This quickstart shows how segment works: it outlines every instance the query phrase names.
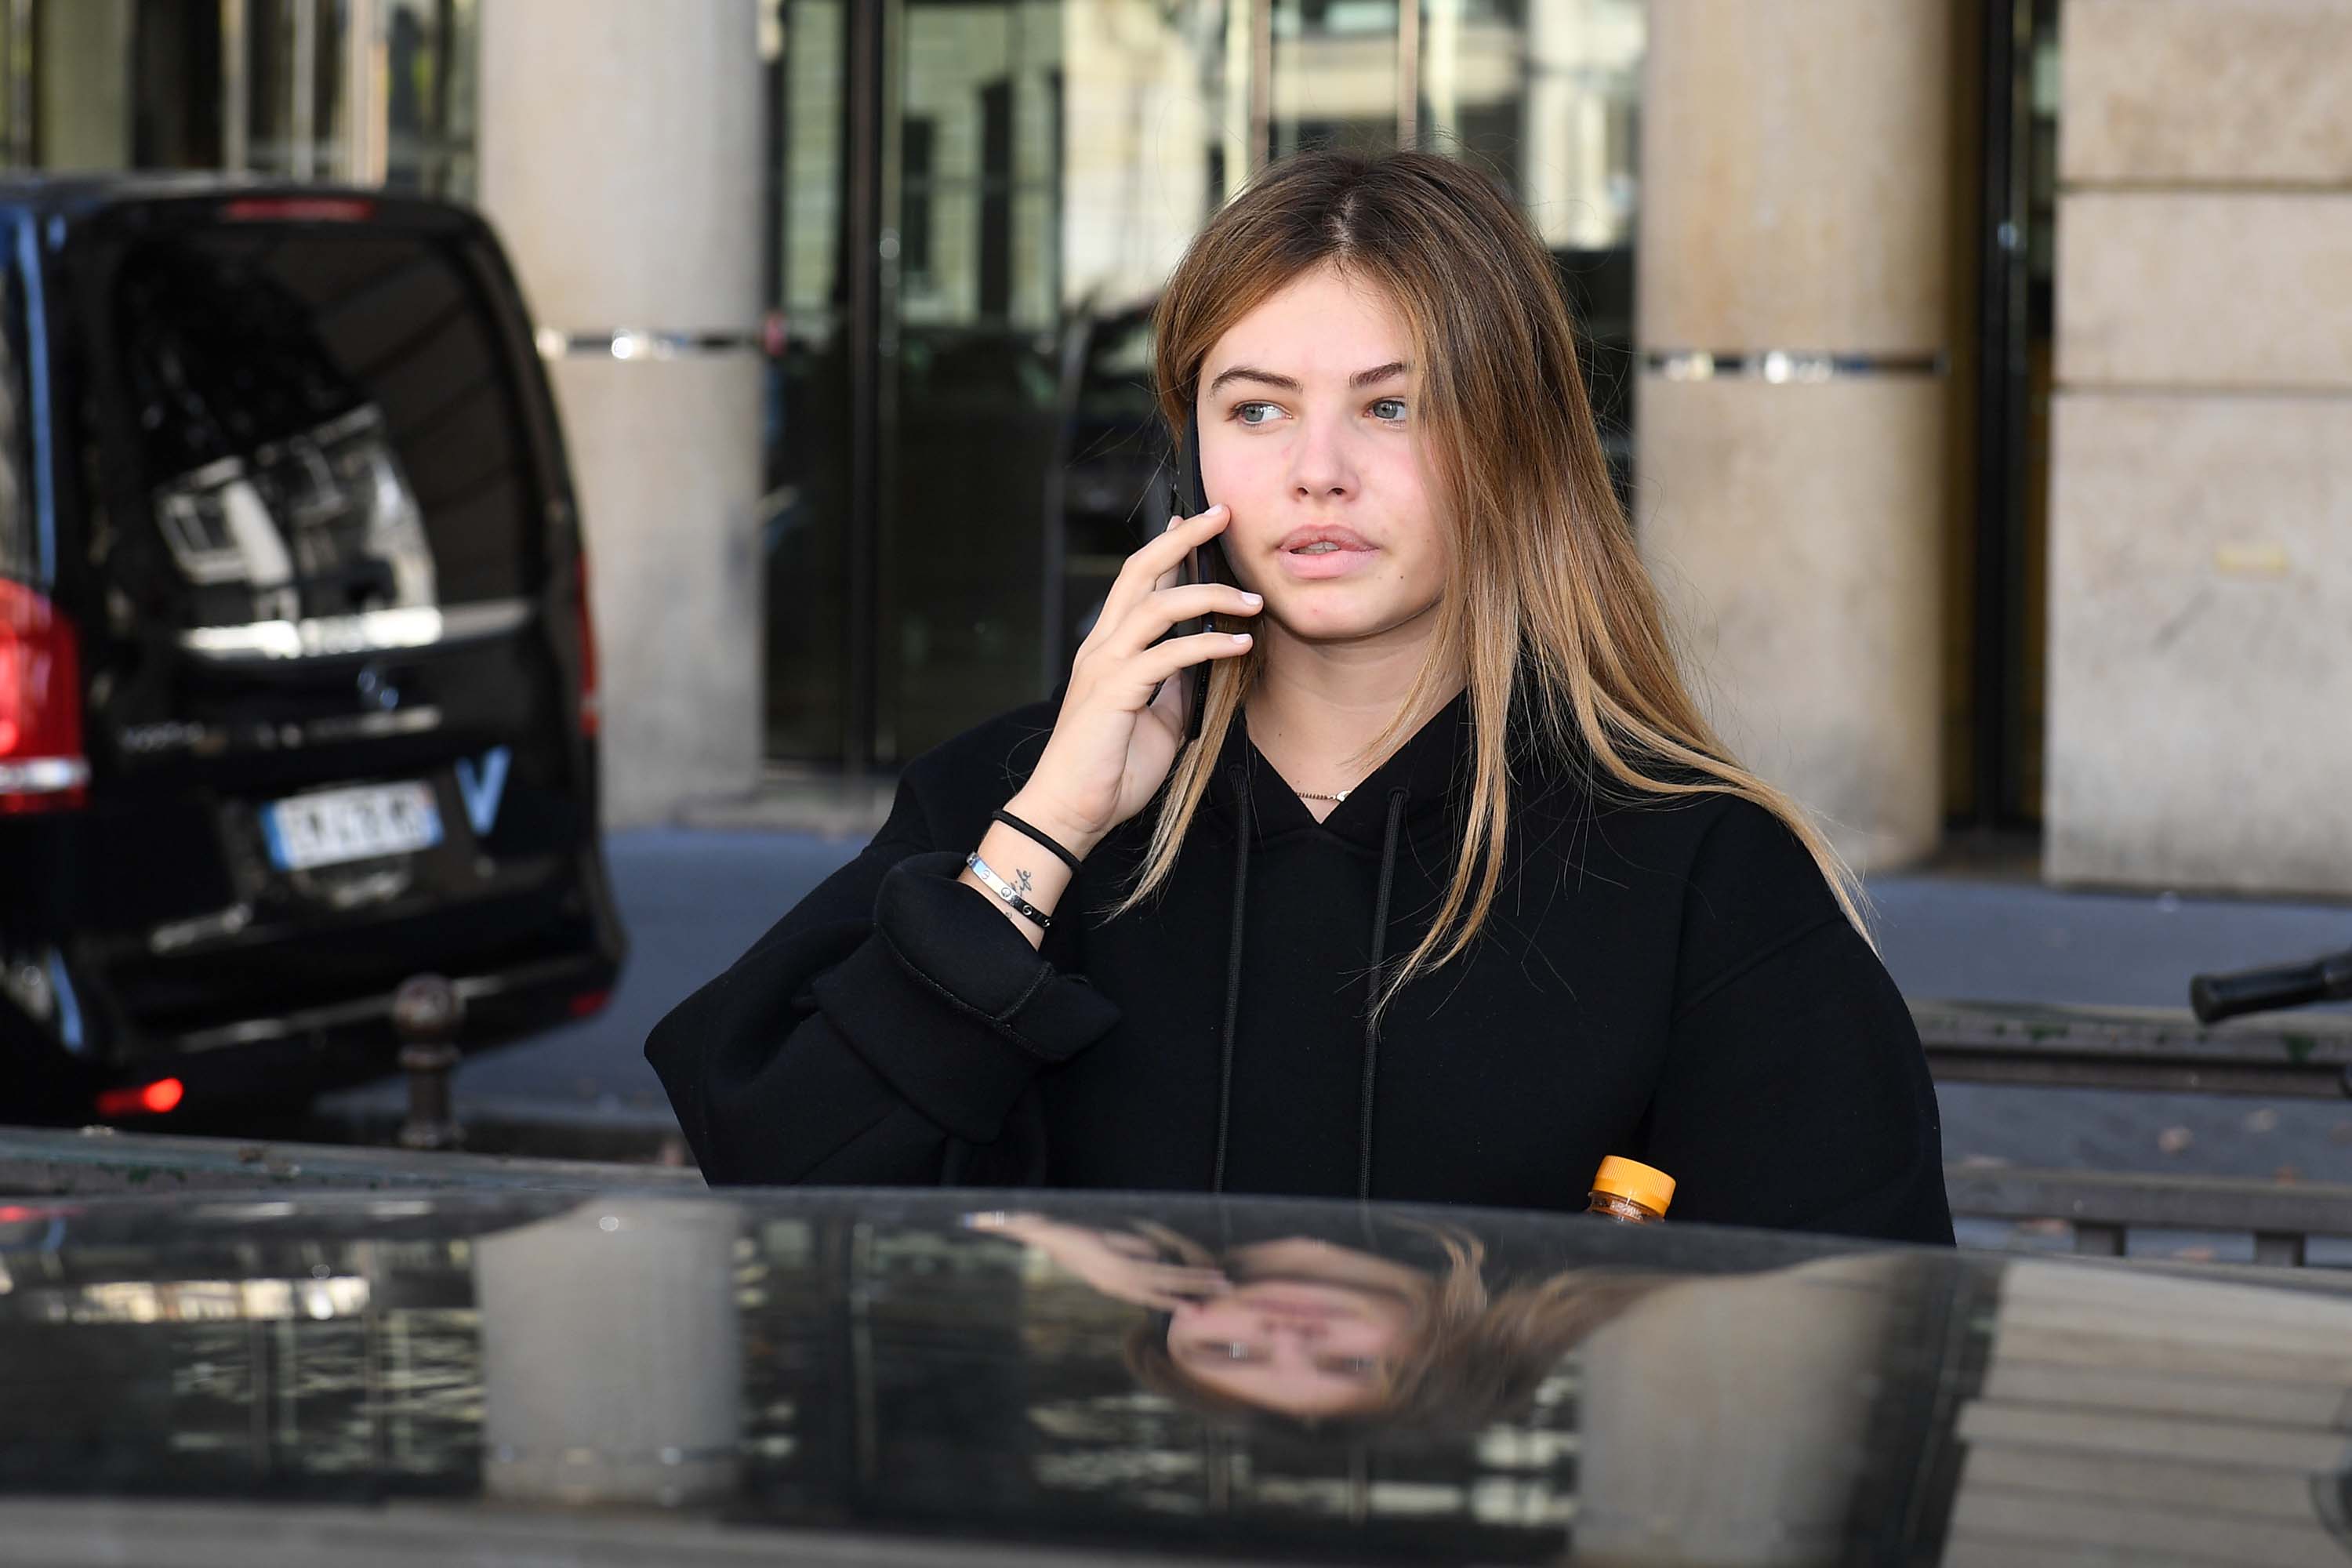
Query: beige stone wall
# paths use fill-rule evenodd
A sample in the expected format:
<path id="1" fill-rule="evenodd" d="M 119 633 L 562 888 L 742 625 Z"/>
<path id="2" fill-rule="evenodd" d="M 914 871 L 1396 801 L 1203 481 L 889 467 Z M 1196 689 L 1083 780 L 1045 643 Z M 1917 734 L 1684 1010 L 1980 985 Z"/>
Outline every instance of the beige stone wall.
<path id="1" fill-rule="evenodd" d="M 754 0 L 698 0 L 676 6 L 627 0 L 498 0 L 481 9 L 479 201 L 510 253 L 538 324 L 562 333 L 656 332 L 756 334 L 759 314 L 761 100 Z M 665 820 L 687 801 L 748 791 L 761 754 L 761 607 L 752 526 L 760 478 L 759 357 L 746 346 L 674 358 L 565 357 L 551 366 L 586 530 L 601 659 L 604 819 L 614 826 Z"/>
<path id="2" fill-rule="evenodd" d="M 1941 619 L 1951 381 L 1930 364 L 1948 349 L 1954 258 L 1956 16 L 1948 0 L 1657 0 L 1653 8 L 1643 95 L 1637 334 L 1652 363 L 1638 384 L 1636 524 L 1700 702 L 1741 759 L 1816 813 L 1847 858 L 1866 870 L 1902 865 L 1933 850 L 1942 826 Z M 1681 379 L 1654 357 L 1703 353 L 1757 362 L 1772 351 L 1862 361 L 1832 377 Z"/>
<path id="3" fill-rule="evenodd" d="M 2346 89 L 2352 65 L 2352 8 L 2338 0 L 2065 0 L 2060 157 L 2062 179 L 2077 185 L 2146 183 L 2352 184 L 2352 94 Z"/>
<path id="4" fill-rule="evenodd" d="M 2105 393 L 2063 396 L 2055 411 L 2052 634 L 2057 655 L 2051 712 L 2054 761 L 2047 805 L 2060 876 L 2209 888 L 2352 889 L 2352 398 Z"/>
<path id="5" fill-rule="evenodd" d="M 2053 414 L 2046 873 L 2057 881 L 2270 891 L 2352 892 L 2352 0 L 2070 0 L 2063 16 L 2056 404 Z"/>
<path id="6" fill-rule="evenodd" d="M 2057 266 L 2059 374 L 2065 387 L 2335 391 L 2352 385 L 2352 192 L 2112 190 L 2077 187 L 2062 195 Z"/>

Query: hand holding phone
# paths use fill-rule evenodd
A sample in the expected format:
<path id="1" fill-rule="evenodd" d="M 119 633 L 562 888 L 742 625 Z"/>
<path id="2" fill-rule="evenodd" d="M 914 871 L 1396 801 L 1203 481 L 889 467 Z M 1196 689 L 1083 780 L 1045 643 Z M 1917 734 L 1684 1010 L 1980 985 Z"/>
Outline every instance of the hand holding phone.
<path id="1" fill-rule="evenodd" d="M 1230 513 L 1205 504 L 1185 513 L 1181 499 L 1171 526 L 1129 556 L 1076 657 L 1056 722 L 1030 779 L 1007 806 L 1083 857 L 1108 832 L 1142 809 L 1162 785 L 1182 743 L 1198 736 L 1209 661 L 1246 654 L 1250 637 L 1213 629 L 1213 612 L 1242 618 L 1257 615 L 1263 603 L 1234 584 L 1220 541 Z M 1186 451 L 1180 470 L 1199 495 L 1197 453 Z"/>

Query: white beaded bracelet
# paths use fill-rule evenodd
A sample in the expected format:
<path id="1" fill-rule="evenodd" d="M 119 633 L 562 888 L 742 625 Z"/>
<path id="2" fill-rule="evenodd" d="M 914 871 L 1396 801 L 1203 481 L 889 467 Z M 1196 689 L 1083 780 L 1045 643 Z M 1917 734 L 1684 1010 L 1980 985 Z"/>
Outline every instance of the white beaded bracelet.
<path id="1" fill-rule="evenodd" d="M 1051 919 L 1024 898 L 992 869 L 975 851 L 968 854 L 965 864 L 987 886 L 1018 913 L 1038 925 L 1041 930 L 1050 929 Z"/>

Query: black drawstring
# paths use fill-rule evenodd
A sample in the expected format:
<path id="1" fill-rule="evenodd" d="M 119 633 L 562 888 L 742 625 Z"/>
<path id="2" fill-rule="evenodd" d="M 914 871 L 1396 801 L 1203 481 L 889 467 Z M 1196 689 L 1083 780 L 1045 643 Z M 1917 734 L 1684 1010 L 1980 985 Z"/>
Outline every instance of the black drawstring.
<path id="1" fill-rule="evenodd" d="M 1369 983 L 1360 1111 L 1359 1199 L 1370 1198 L 1373 1143 L 1373 1121 L 1379 1037 L 1374 1011 L 1379 994 L 1398 832 L 1410 791 L 1399 784 L 1389 791 L 1389 807 L 1371 937 L 1371 972 Z"/>
<path id="2" fill-rule="evenodd" d="M 1242 964 L 1245 885 L 1253 824 L 1245 766 L 1236 762 L 1227 769 L 1235 791 L 1236 858 L 1231 915 L 1229 919 L 1230 944 L 1223 1030 L 1217 1132 L 1212 1193 L 1223 1193 L 1229 1133 L 1231 1080 Z"/>

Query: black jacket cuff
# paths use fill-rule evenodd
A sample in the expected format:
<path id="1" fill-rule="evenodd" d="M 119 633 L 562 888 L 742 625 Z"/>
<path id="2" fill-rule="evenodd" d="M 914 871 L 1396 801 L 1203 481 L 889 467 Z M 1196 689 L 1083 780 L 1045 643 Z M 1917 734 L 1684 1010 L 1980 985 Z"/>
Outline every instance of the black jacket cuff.
<path id="1" fill-rule="evenodd" d="M 960 1138 L 984 1144 L 998 1137 L 1004 1117 L 1040 1069 L 1066 1060 L 1108 1032 L 1121 1013 L 1084 977 L 1055 971 L 983 894 L 959 882 L 965 856 L 950 849 L 909 855 L 889 868 L 877 889 L 873 938 L 813 984 L 814 997 L 835 1026 L 869 1065 L 914 1107 Z"/>

